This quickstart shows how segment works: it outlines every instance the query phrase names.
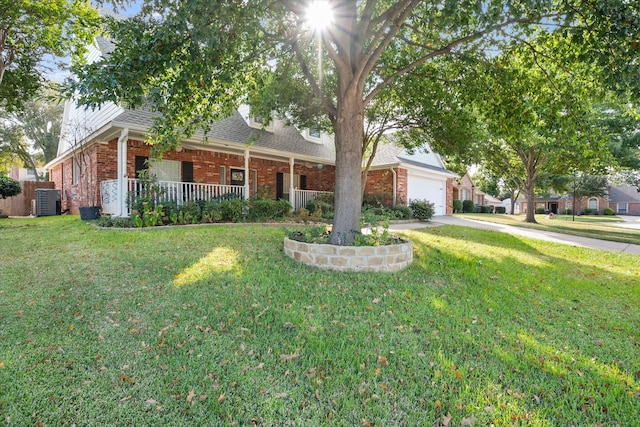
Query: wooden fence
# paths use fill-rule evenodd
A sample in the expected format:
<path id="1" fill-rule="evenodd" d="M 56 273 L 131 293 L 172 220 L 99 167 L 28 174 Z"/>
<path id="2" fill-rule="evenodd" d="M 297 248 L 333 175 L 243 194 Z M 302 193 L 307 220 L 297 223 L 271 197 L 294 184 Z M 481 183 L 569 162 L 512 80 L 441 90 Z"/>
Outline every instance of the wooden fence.
<path id="1" fill-rule="evenodd" d="M 0 211 L 10 216 L 28 216 L 32 214 L 32 200 L 35 199 L 35 190 L 40 188 L 51 189 L 55 188 L 54 182 L 21 181 L 22 192 L 18 195 L 4 199 L 0 199 Z"/>

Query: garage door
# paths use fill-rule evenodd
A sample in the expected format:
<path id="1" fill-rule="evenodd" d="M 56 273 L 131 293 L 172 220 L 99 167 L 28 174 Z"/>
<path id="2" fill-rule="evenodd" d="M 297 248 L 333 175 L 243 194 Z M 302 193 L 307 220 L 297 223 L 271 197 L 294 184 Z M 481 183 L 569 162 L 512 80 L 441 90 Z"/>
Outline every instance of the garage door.
<path id="1" fill-rule="evenodd" d="M 426 200 L 434 204 L 434 215 L 446 215 L 446 181 L 437 180 L 419 176 L 409 175 L 408 180 L 408 199 L 413 200 L 417 199 L 422 200 Z"/>

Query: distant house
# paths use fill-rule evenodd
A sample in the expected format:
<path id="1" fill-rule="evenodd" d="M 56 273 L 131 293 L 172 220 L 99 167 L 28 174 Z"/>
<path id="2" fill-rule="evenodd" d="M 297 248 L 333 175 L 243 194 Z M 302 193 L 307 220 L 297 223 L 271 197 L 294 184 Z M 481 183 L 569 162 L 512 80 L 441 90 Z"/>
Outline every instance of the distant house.
<path id="1" fill-rule="evenodd" d="M 467 200 L 471 200 L 477 206 L 487 206 L 489 205 L 498 206 L 502 205 L 502 201 L 492 196 L 491 196 L 476 188 L 470 175 L 467 172 L 463 177 L 453 181 L 453 199 L 462 201 Z"/>
<path id="2" fill-rule="evenodd" d="M 315 129 L 297 129 L 275 119 L 264 127 L 265 119 L 251 116 L 248 106 L 241 107 L 230 116 L 213 124 L 206 135 L 201 132 L 181 142 L 176 149 L 165 153 L 161 160 L 150 159 L 150 147 L 143 142 L 158 115 L 143 109 L 132 110 L 108 102 L 99 109 L 89 110 L 67 101 L 62 124 L 63 136 L 60 140 L 57 157 L 46 166 L 55 185 L 62 193 L 62 209 L 78 212 L 81 188 L 87 184 L 96 191 L 91 203 L 102 207 L 103 214 L 127 217 L 131 213 L 127 202 L 128 196 L 140 190 L 142 170 L 147 170 L 159 180 L 158 184 L 167 197 L 179 204 L 191 200 L 208 200 L 229 192 L 248 199 L 259 193 L 277 199 L 288 199 L 296 210 L 321 193 L 334 191 L 335 182 L 335 149 L 332 137 Z M 433 203 L 436 216 L 452 213 L 453 180 L 457 175 L 447 170 L 440 156 L 428 149 L 411 153 L 391 143 L 381 146 L 367 177 L 365 193 L 385 194 L 393 204 L 402 204 L 414 199 L 425 199 Z M 81 142 L 90 161 L 88 170 L 83 174 L 74 155 L 73 132 L 78 123 L 82 124 Z M 91 47 L 88 62 L 98 61 L 103 54 L 108 54 L 113 47 L 107 40 L 97 38 L 97 47 Z"/>
<path id="3" fill-rule="evenodd" d="M 543 209 L 545 213 L 564 214 L 569 210 L 573 211 L 574 206 L 572 194 L 563 196 L 554 195 L 547 197 L 538 197 L 534 198 L 534 206 L 535 210 Z M 609 207 L 609 200 L 605 197 L 588 197 L 582 199 L 580 206 L 575 213 L 580 214 L 587 211 L 586 209 L 593 213 L 602 213 L 605 208 Z M 516 202 L 519 212 L 526 213 L 528 209 L 528 206 L 525 198 L 519 198 Z"/>
<path id="4" fill-rule="evenodd" d="M 484 205 L 484 199 L 485 193 L 477 189 L 476 188 L 469 174 L 467 172 L 463 177 L 459 179 L 454 181 L 453 188 L 453 199 L 462 201 L 467 200 L 473 201 L 475 205 Z"/>
<path id="5" fill-rule="evenodd" d="M 580 214 L 589 209 L 590 212 L 602 214 L 605 208 L 610 208 L 617 214 L 640 215 L 640 194 L 635 186 L 623 186 L 621 187 L 609 187 L 607 197 L 589 197 L 582 200 L 579 209 L 575 212 Z M 542 209 L 546 212 L 550 212 L 563 214 L 568 209 L 573 209 L 573 200 L 572 195 L 558 196 L 545 197 L 539 197 L 534 199 L 535 209 Z M 527 213 L 527 206 L 525 198 L 519 198 L 516 203 L 522 213 Z"/>
<path id="6" fill-rule="evenodd" d="M 609 207 L 617 214 L 640 215 L 640 193 L 635 186 L 626 186 L 622 187 L 609 187 Z"/>
<path id="7" fill-rule="evenodd" d="M 9 170 L 8 176 L 11 178 L 21 182 L 28 181 L 37 181 L 36 176 L 34 170 L 16 166 Z M 44 170 L 38 167 L 37 171 L 39 175 L 44 175 Z"/>

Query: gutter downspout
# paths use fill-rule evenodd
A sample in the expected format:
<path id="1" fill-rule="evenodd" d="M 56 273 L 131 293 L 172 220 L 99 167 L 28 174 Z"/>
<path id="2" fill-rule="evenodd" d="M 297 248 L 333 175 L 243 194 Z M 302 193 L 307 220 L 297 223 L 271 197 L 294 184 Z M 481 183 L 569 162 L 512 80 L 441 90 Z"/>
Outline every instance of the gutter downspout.
<path id="1" fill-rule="evenodd" d="M 249 201 L 250 197 L 249 170 L 249 162 L 250 156 L 249 149 L 245 149 L 244 157 L 245 163 L 245 172 L 244 199 Z"/>
<path id="2" fill-rule="evenodd" d="M 127 151 L 127 144 L 129 132 L 129 128 L 124 128 L 122 131 L 117 143 L 118 189 L 118 195 L 119 207 L 117 216 L 122 217 L 128 217 L 129 213 L 127 209 L 127 200 L 128 180 L 126 167 Z"/>
<path id="3" fill-rule="evenodd" d="M 396 206 L 397 202 L 397 174 L 393 167 L 391 167 L 390 170 L 392 174 L 393 180 L 393 206 Z"/>
<path id="4" fill-rule="evenodd" d="M 290 202 L 292 206 L 294 211 L 296 210 L 296 204 L 295 195 L 296 197 L 294 186 L 294 169 L 295 161 L 294 157 L 290 157 L 289 161 L 290 177 L 289 182 L 290 180 L 289 195 L 289 202 Z"/>

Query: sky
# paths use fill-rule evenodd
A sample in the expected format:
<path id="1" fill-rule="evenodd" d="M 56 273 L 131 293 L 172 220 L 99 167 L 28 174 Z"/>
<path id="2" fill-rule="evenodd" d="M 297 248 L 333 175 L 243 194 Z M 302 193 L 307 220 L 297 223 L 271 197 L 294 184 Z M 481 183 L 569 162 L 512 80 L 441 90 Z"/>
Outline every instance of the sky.
<path id="1" fill-rule="evenodd" d="M 57 82 L 61 82 L 69 76 L 69 72 L 63 69 L 69 62 L 69 58 L 54 58 L 49 55 L 44 58 L 41 67 L 49 79 Z M 144 0 L 132 0 L 124 7 L 118 7 L 117 12 L 122 15 L 130 17 L 136 14 L 139 10 Z M 105 4 L 103 7 L 109 10 L 113 11 L 114 9 L 113 5 Z M 61 62 L 62 68 L 56 64 Z"/>

